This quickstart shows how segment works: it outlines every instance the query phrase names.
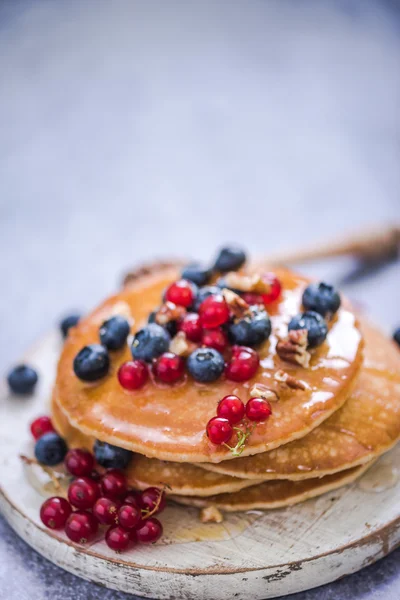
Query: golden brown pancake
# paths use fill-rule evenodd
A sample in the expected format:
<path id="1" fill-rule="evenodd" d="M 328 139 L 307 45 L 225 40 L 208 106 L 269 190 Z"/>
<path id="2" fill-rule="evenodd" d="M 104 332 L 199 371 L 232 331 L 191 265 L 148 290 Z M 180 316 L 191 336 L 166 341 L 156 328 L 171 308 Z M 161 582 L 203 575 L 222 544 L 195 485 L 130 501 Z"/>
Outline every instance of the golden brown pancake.
<path id="1" fill-rule="evenodd" d="M 324 476 L 369 462 L 389 449 L 398 441 L 400 434 L 400 354 L 396 346 L 373 327 L 364 323 L 363 330 L 366 340 L 365 363 L 354 391 L 344 406 L 319 427 L 301 439 L 264 454 L 238 459 L 216 465 L 201 464 L 202 468 L 222 469 L 215 474 L 219 479 L 205 478 L 198 467 L 188 464 L 164 462 L 138 455 L 128 469 L 127 475 L 131 485 L 139 488 L 166 483 L 174 494 L 204 496 L 235 491 L 252 484 L 257 484 L 260 479 L 285 479 L 298 480 Z M 93 440 L 70 426 L 53 399 L 53 420 L 60 434 L 65 437 L 70 447 L 93 447 Z M 244 483 L 240 478 L 248 478 Z"/>
<path id="2" fill-rule="evenodd" d="M 151 486 L 161 487 L 166 484 L 168 494 L 204 496 L 210 496 L 216 494 L 234 492 L 258 483 L 258 481 L 228 476 L 206 471 L 197 466 L 186 463 L 179 463 L 167 462 L 149 458 L 136 453 L 129 465 L 125 470 L 125 473 L 129 487 L 144 489 Z M 52 421 L 58 432 L 66 441 L 69 448 L 85 448 L 92 451 L 94 439 L 83 434 L 69 424 L 65 417 L 56 404 L 53 396 L 52 407 Z"/>
<path id="3" fill-rule="evenodd" d="M 211 497 L 202 498 L 175 496 L 173 498 L 177 503 L 201 508 L 208 506 L 214 506 L 219 509 L 229 512 L 262 509 L 273 509 L 293 505 L 336 489 L 352 482 L 362 475 L 374 462 L 374 461 L 352 469 L 321 478 L 296 481 L 281 480 L 265 482 L 231 494 L 223 494 Z"/>
<path id="4" fill-rule="evenodd" d="M 396 345 L 376 329 L 363 322 L 362 328 L 365 338 L 365 361 L 354 390 L 345 404 L 327 420 L 303 438 L 266 453 L 213 465 L 201 465 L 213 471 L 242 478 L 259 479 L 287 479 L 296 480 L 330 474 L 370 461 L 390 449 L 400 438 L 400 353 Z"/>
<path id="5" fill-rule="evenodd" d="M 128 392 L 121 387 L 116 376 L 119 366 L 131 357 L 129 348 L 111 353 L 111 368 L 109 374 L 98 382 L 89 384 L 81 381 L 75 376 L 72 367 L 74 358 L 83 346 L 99 341 L 99 325 L 112 314 L 120 313 L 131 317 L 133 333 L 146 323 L 149 313 L 160 304 L 164 288 L 179 277 L 179 268 L 168 267 L 163 271 L 140 276 L 115 296 L 109 299 L 71 330 L 60 358 L 54 394 L 57 402 L 70 424 L 89 436 L 151 457 L 179 462 L 217 462 L 234 458 L 226 447 L 212 445 L 205 434 L 206 423 L 215 413 L 218 400 L 230 393 L 236 393 L 246 402 L 252 383 L 261 382 L 274 387 L 274 373 L 281 368 L 304 382 L 306 389 L 282 392 L 280 401 L 274 404 L 272 416 L 267 422 L 257 425 L 244 450 L 243 455 L 253 455 L 276 447 L 302 437 L 315 428 L 341 406 L 349 395 L 362 362 L 362 340 L 357 321 L 350 309 L 341 308 L 331 323 L 326 342 L 312 352 L 311 366 L 307 369 L 281 361 L 275 351 L 277 335 L 286 335 L 288 320 L 301 310 L 301 297 L 308 280 L 284 270 L 276 272 L 284 287 L 281 299 L 269 307 L 273 331 L 269 340 L 258 349 L 262 365 L 253 380 L 239 384 L 222 378 L 211 384 L 198 384 L 188 375 L 176 385 L 157 384 L 152 378 L 140 391 Z"/>

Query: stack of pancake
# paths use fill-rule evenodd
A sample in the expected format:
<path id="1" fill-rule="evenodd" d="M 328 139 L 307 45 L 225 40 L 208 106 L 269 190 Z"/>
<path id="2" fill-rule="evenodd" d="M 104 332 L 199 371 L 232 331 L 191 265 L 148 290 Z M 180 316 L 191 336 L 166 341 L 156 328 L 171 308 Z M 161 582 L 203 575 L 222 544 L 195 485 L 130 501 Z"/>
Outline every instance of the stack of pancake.
<path id="1" fill-rule="evenodd" d="M 132 275 L 118 294 L 108 299 L 70 331 L 60 358 L 52 402 L 52 416 L 57 429 L 71 447 L 92 448 L 95 439 L 133 451 L 126 473 L 130 486 L 137 489 L 165 485 L 172 499 L 179 503 L 201 507 L 212 505 L 227 511 L 276 508 L 296 503 L 334 489 L 356 479 L 381 455 L 396 443 L 400 435 L 400 354 L 397 347 L 369 324 L 359 321 L 345 300 L 330 324 L 326 342 L 311 352 L 310 367 L 288 363 L 276 353 L 277 340 L 285 336 L 289 319 L 302 310 L 302 293 L 309 282 L 305 279 L 286 270 L 277 271 L 283 290 L 280 299 L 268 308 L 272 324 L 272 335 L 258 350 L 261 366 L 252 381 L 237 383 L 223 378 L 213 383 L 197 383 L 187 374 L 181 382 L 171 385 L 157 383 L 153 378 L 141 389 L 132 392 L 122 389 L 116 374 L 121 364 L 131 358 L 129 345 L 111 355 L 111 367 L 108 375 L 95 383 L 86 383 L 75 377 L 72 360 L 84 345 L 98 343 L 99 327 L 106 319 L 118 314 L 128 319 L 133 334 L 146 324 L 150 313 L 158 306 L 165 287 L 179 278 L 180 270 L 178 265 L 156 265 Z M 272 404 L 272 416 L 264 423 L 260 423 L 248 439 L 241 456 L 235 458 L 226 446 L 214 446 L 206 436 L 206 424 L 215 414 L 218 401 L 228 394 L 237 394 L 245 403 L 255 382 L 275 390 L 279 399 Z M 293 381 L 302 383 L 299 387 L 277 379 L 276 373 L 283 370 Z"/>

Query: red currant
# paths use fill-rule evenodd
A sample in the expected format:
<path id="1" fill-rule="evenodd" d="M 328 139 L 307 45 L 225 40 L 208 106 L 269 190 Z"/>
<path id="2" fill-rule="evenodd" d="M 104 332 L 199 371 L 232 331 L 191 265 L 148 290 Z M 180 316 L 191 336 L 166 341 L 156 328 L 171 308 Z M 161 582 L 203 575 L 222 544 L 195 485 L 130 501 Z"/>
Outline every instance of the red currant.
<path id="1" fill-rule="evenodd" d="M 171 384 L 181 379 L 185 371 L 185 362 L 183 358 L 171 352 L 164 352 L 155 362 L 153 366 L 153 371 L 156 378 L 165 383 Z"/>
<path id="2" fill-rule="evenodd" d="M 270 289 L 269 293 L 262 295 L 263 300 L 264 304 L 269 304 L 277 300 L 281 293 L 281 284 L 279 280 L 274 273 L 269 272 L 262 275 L 262 279 L 270 285 Z"/>
<path id="3" fill-rule="evenodd" d="M 97 519 L 101 524 L 111 525 L 117 523 L 117 515 L 120 504 L 119 501 L 104 497 L 100 497 L 96 502 L 93 508 L 93 513 Z"/>
<path id="4" fill-rule="evenodd" d="M 201 323 L 203 328 L 212 329 L 219 327 L 228 321 L 230 314 L 228 305 L 222 294 L 216 294 L 207 297 L 201 304 L 199 308 L 199 312 Z"/>
<path id="5" fill-rule="evenodd" d="M 106 543 L 108 547 L 118 552 L 120 552 L 127 549 L 129 545 L 131 540 L 129 531 L 125 530 L 120 526 L 115 526 L 109 528 L 106 533 L 105 538 Z"/>
<path id="6" fill-rule="evenodd" d="M 161 537 L 163 532 L 163 528 L 159 520 L 155 518 L 150 518 L 143 521 L 143 523 L 136 531 L 138 541 L 148 543 L 154 543 Z"/>
<path id="7" fill-rule="evenodd" d="M 146 489 L 141 493 L 140 504 L 141 508 L 147 511 L 152 512 L 158 504 L 158 506 L 155 515 L 163 511 L 166 505 L 166 500 L 165 493 L 160 489 L 156 487 L 150 487 Z"/>
<path id="8" fill-rule="evenodd" d="M 165 300 L 172 302 L 178 306 L 182 306 L 186 308 L 190 307 L 193 303 L 196 296 L 195 287 L 190 281 L 183 279 L 178 281 L 171 284 L 167 289 L 165 295 Z"/>
<path id="9" fill-rule="evenodd" d="M 230 380 L 238 382 L 246 381 L 252 378 L 258 370 L 259 364 L 259 357 L 256 351 L 251 348 L 243 346 L 233 346 L 232 351 L 232 357 L 225 369 L 225 375 Z"/>
<path id="10" fill-rule="evenodd" d="M 246 415 L 249 420 L 257 422 L 266 421 L 272 413 L 271 405 L 268 401 L 262 398 L 250 398 L 246 405 Z"/>
<path id="11" fill-rule="evenodd" d="M 94 458 L 92 454 L 88 451 L 83 449 L 72 449 L 67 452 L 64 462 L 66 468 L 69 473 L 75 476 L 90 476 L 92 472 L 94 465 Z"/>
<path id="12" fill-rule="evenodd" d="M 97 470 L 93 469 L 90 474 L 89 476 L 93 481 L 100 482 L 102 476 Z"/>
<path id="13" fill-rule="evenodd" d="M 237 396 L 233 395 L 228 395 L 221 399 L 218 405 L 217 410 L 217 416 L 223 418 L 227 419 L 231 425 L 237 424 L 243 419 L 245 412 L 245 407 L 242 401 Z"/>
<path id="14" fill-rule="evenodd" d="M 141 494 L 139 491 L 133 490 L 128 490 L 127 494 L 123 497 L 122 501 L 124 505 L 128 504 L 137 507 L 135 508 L 140 508 L 140 504 Z"/>
<path id="15" fill-rule="evenodd" d="M 203 330 L 202 339 L 201 341 L 204 346 L 211 347 L 222 353 L 224 352 L 228 345 L 228 339 L 226 333 L 222 330 L 218 328 L 218 329 Z"/>
<path id="16" fill-rule="evenodd" d="M 35 440 L 39 439 L 44 433 L 54 432 L 55 430 L 50 418 L 47 416 L 43 416 L 37 418 L 31 423 L 30 428 L 32 434 Z"/>
<path id="17" fill-rule="evenodd" d="M 131 543 L 134 545 L 137 544 L 138 539 L 137 538 L 137 533 L 135 529 L 132 529 L 128 530 L 128 531 Z"/>
<path id="18" fill-rule="evenodd" d="M 233 430 L 232 426 L 228 420 L 229 419 L 218 417 L 213 417 L 207 424 L 206 430 L 208 437 L 213 444 L 220 445 L 228 442 L 232 436 Z"/>
<path id="19" fill-rule="evenodd" d="M 87 509 L 92 508 L 98 498 L 99 498 L 100 494 L 98 483 L 86 477 L 79 477 L 70 484 L 68 490 L 68 498 L 70 503 L 75 507 L 81 509 Z"/>
<path id="20" fill-rule="evenodd" d="M 64 527 L 67 520 L 72 511 L 71 507 L 67 500 L 61 497 L 53 497 L 46 500 L 42 505 L 40 511 L 40 517 L 42 522 L 50 529 L 60 529 Z"/>
<path id="21" fill-rule="evenodd" d="M 178 323 L 178 329 L 184 332 L 187 339 L 193 342 L 200 342 L 202 335 L 202 329 L 199 315 L 195 313 L 189 313 Z"/>
<path id="22" fill-rule="evenodd" d="M 141 511 L 134 506 L 128 504 L 121 506 L 118 512 L 118 521 L 121 526 L 126 529 L 133 529 L 141 522 L 142 518 Z"/>
<path id="23" fill-rule="evenodd" d="M 118 378 L 119 382 L 124 389 L 130 390 L 134 390 L 138 389 L 144 385 L 149 377 L 148 368 L 145 362 L 140 360 L 134 360 L 132 361 L 127 361 L 121 365 L 118 371 Z"/>
<path id="24" fill-rule="evenodd" d="M 68 518 L 65 527 L 65 532 L 69 539 L 77 543 L 84 544 L 93 539 L 97 532 L 98 528 L 98 522 L 92 513 L 84 510 L 79 510 L 72 513 Z"/>
<path id="25" fill-rule="evenodd" d="M 112 499 L 121 498 L 126 494 L 127 490 L 127 484 L 125 475 L 121 471 L 117 469 L 113 469 L 106 472 L 101 481 L 101 487 L 103 495 Z"/>
<path id="26" fill-rule="evenodd" d="M 246 292 L 242 295 L 243 301 L 244 299 L 246 303 L 250 305 L 263 305 L 264 303 L 263 295 L 252 292 Z"/>

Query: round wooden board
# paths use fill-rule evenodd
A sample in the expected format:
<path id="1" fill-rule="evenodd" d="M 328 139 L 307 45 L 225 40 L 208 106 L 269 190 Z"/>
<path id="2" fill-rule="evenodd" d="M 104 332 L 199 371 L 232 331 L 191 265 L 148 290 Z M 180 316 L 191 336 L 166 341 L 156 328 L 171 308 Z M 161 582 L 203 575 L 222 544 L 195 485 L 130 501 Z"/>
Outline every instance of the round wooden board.
<path id="1" fill-rule="evenodd" d="M 33 446 L 28 427 L 33 418 L 47 411 L 51 387 L 61 343 L 58 332 L 51 332 L 24 357 L 40 372 L 40 382 L 34 397 L 22 398 L 10 396 L 4 382 L 0 391 L 1 418 L 0 427 L 0 464 L 1 468 L 0 509 L 14 530 L 38 552 L 59 566 L 83 578 L 111 588 L 145 597 L 164 599 L 229 600 L 262 599 L 285 595 L 319 586 L 356 571 L 383 557 L 400 544 L 400 506 L 399 499 L 400 449 L 396 448 L 382 458 L 356 483 L 293 507 L 265 512 L 257 511 L 227 514 L 223 523 L 203 525 L 198 521 L 198 510 L 175 506 L 168 507 L 162 517 L 165 533 L 161 542 L 154 546 L 139 546 L 121 555 L 114 554 L 100 539 L 87 547 L 75 546 L 61 533 L 52 532 L 44 528 L 39 519 L 39 508 L 43 498 L 43 488 L 22 463 L 19 457 L 21 453 L 33 455 Z"/>

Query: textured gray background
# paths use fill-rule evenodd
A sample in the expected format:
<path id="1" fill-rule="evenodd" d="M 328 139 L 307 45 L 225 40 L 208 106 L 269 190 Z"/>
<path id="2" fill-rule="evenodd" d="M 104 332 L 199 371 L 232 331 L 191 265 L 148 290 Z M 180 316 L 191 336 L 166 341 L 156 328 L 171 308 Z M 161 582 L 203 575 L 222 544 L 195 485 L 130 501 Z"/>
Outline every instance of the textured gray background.
<path id="1" fill-rule="evenodd" d="M 4 372 L 29 344 L 72 308 L 86 310 L 115 287 L 121 272 L 135 262 L 155 256 L 183 254 L 209 258 L 222 241 L 237 241 L 258 255 L 332 237 L 367 226 L 400 220 L 400 19 L 398 2 L 371 1 L 275 0 L 230 2 L 103 0 L 1 0 L 0 5 L 0 331 L 0 367 Z M 127 597 L 78 580 L 46 562 L 14 535 L 0 519 L 0 600 L 121 600 Z M 296 600 L 327 600 L 339 598 L 398 600 L 400 580 L 399 551 L 367 570 L 325 588 L 296 596 Z M 389 331 L 400 319 L 398 297 L 399 264 L 393 264 L 371 277 L 344 285 L 345 290 Z M 351 265 L 343 262 L 315 266 L 312 271 L 339 282 Z"/>

